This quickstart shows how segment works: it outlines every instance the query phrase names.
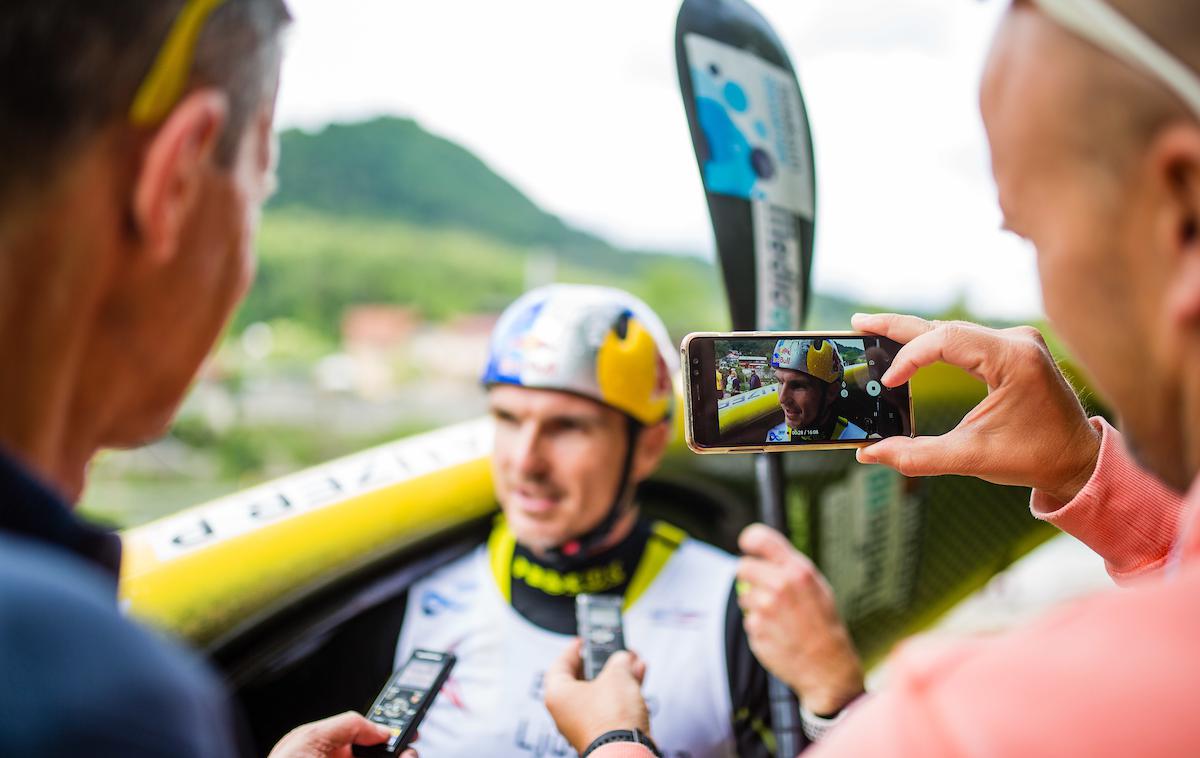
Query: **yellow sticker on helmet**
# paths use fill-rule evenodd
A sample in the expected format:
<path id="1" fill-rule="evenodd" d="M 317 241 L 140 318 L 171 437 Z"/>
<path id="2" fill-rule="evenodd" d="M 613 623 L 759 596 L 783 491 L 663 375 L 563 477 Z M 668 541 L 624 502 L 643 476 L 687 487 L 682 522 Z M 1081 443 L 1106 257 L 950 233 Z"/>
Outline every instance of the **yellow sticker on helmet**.
<path id="1" fill-rule="evenodd" d="M 670 388 L 663 389 L 661 359 L 653 335 L 634 317 L 630 317 L 624 340 L 613 329 L 607 333 L 597 353 L 597 382 L 604 402 L 627 413 L 643 424 L 657 423 L 667 416 L 671 399 Z"/>
<path id="2" fill-rule="evenodd" d="M 835 353 L 833 345 L 829 340 L 823 340 L 818 350 L 813 344 L 809 346 L 807 353 L 807 361 L 808 373 L 826 382 L 831 383 L 838 380 L 838 372 L 835 363 Z"/>

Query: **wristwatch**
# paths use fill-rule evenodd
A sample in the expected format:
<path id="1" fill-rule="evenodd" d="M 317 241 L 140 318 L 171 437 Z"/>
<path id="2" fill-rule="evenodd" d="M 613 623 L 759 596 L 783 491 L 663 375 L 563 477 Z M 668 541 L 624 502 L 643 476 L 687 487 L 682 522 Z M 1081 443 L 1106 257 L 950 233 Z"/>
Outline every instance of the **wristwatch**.
<path id="1" fill-rule="evenodd" d="M 649 736 L 637 729 L 629 729 L 625 730 L 615 730 L 604 733 L 593 741 L 582 754 L 579 758 L 585 758 L 602 745 L 618 742 L 632 742 L 646 746 L 657 758 L 663 758 L 663 755 Z"/>
<path id="2" fill-rule="evenodd" d="M 867 695 L 863 693 L 854 698 L 835 713 L 825 716 L 816 714 L 811 711 L 801 702 L 800 707 L 800 718 L 802 730 L 811 743 L 818 742 L 843 721 L 846 716 L 855 704 Z"/>

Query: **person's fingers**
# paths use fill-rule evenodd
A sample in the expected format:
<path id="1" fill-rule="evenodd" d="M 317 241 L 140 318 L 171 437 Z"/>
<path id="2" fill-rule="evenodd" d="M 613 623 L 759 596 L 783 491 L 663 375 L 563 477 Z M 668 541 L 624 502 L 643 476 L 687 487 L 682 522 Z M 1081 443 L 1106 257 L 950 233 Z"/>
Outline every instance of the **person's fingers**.
<path id="1" fill-rule="evenodd" d="M 774 562 L 781 562 L 791 559 L 796 552 L 787 538 L 776 530 L 761 524 L 756 523 L 748 526 L 739 535 L 738 544 L 743 554 L 757 557 Z"/>
<path id="2" fill-rule="evenodd" d="M 374 744 L 386 740 L 390 735 L 390 730 L 382 725 L 372 722 L 357 712 L 349 711 L 317 723 L 321 728 L 321 734 L 328 739 L 346 744 L 356 743 L 365 745 Z"/>
<path id="3" fill-rule="evenodd" d="M 416 750 L 412 748 L 407 748 L 400 756 L 400 758 L 419 758 L 418 754 Z"/>
<path id="4" fill-rule="evenodd" d="M 369 745 L 379 744 L 390 736 L 390 729 L 370 721 L 355 711 L 349 711 L 312 723 L 307 726 L 310 739 L 317 739 L 321 744 L 336 745 L 348 745 L 352 744 Z"/>
<path id="5" fill-rule="evenodd" d="M 750 642 L 755 644 L 772 639 L 774 630 L 778 627 L 778 621 L 770 619 L 760 613 L 749 613 L 743 617 L 743 627 Z"/>
<path id="6" fill-rule="evenodd" d="M 296 756 L 321 756 L 348 755 L 351 745 L 373 746 L 383 742 L 391 735 L 389 729 L 368 720 L 356 712 L 348 711 L 341 714 L 295 728 L 278 742 L 270 754 L 272 758 L 290 758 Z"/>
<path id="7" fill-rule="evenodd" d="M 919 317 L 907 315 L 890 313 L 869 314 L 857 313 L 851 317 L 852 326 L 857 330 L 880 335 L 901 343 L 906 343 L 927 332 L 934 328 L 935 324 Z"/>
<path id="8" fill-rule="evenodd" d="M 976 450 L 967 444 L 962 434 L 953 430 L 943 435 L 915 437 L 890 437 L 856 451 L 856 459 L 861 463 L 877 463 L 891 467 L 903 475 L 913 477 L 933 476 L 948 474 L 970 474 L 975 469 L 970 460 L 975 456 Z"/>
<path id="9" fill-rule="evenodd" d="M 574 638 L 568 644 L 565 650 L 548 667 L 544 675 L 547 686 L 553 683 L 558 683 L 582 680 L 582 662 L 581 655 L 582 639 Z"/>
<path id="10" fill-rule="evenodd" d="M 561 658 L 570 665 L 568 667 L 572 674 L 581 674 L 583 669 L 582 659 L 583 639 L 576 637 L 569 641 L 567 646 Z"/>
<path id="11" fill-rule="evenodd" d="M 739 596 L 743 598 L 757 589 L 778 590 L 782 584 L 778 563 L 751 556 L 745 556 L 739 559 L 736 569 L 736 575 L 742 584 L 739 590 Z"/>
<path id="12" fill-rule="evenodd" d="M 976 377 L 990 384 L 992 359 L 999 353 L 1004 339 L 991 330 L 964 323 L 943 323 L 911 340 L 898 351 L 890 367 L 880 379 L 885 386 L 895 387 L 909 380 L 918 369 L 939 362 L 944 362 L 961 368 Z"/>
<path id="13" fill-rule="evenodd" d="M 628 675 L 636 677 L 634 670 L 637 658 L 633 653 L 627 650 L 619 650 L 612 654 L 607 660 L 598 676 L 612 676 L 614 672 L 623 672 Z"/>
<path id="14" fill-rule="evenodd" d="M 744 612 L 742 621 L 743 627 L 748 635 L 752 640 L 757 638 L 760 624 L 760 617 L 753 610 Z"/>
<path id="15" fill-rule="evenodd" d="M 618 674 L 614 672 L 622 672 L 620 675 L 627 675 L 633 677 L 640 685 L 644 678 L 646 668 L 646 664 L 635 652 L 628 650 L 621 650 L 612 654 L 605 663 L 600 676 L 613 676 Z"/>
<path id="16" fill-rule="evenodd" d="M 752 614 L 765 615 L 772 615 L 779 610 L 780 593 L 755 590 L 748 593 L 740 599 L 739 603 L 744 616 Z"/>

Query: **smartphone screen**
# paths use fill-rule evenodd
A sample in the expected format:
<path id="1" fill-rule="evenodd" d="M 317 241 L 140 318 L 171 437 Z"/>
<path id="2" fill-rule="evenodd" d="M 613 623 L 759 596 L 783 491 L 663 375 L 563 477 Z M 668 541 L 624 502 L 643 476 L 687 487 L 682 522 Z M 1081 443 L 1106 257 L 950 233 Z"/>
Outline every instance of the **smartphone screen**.
<path id="1" fill-rule="evenodd" d="M 688 443 L 697 452 L 748 452 L 857 447 L 885 437 L 913 434 L 912 404 L 908 384 L 888 389 L 880 381 L 901 346 L 884 337 L 851 332 L 829 333 L 804 332 L 784 333 L 749 332 L 720 334 L 694 334 L 685 339 L 683 360 L 685 365 Z"/>

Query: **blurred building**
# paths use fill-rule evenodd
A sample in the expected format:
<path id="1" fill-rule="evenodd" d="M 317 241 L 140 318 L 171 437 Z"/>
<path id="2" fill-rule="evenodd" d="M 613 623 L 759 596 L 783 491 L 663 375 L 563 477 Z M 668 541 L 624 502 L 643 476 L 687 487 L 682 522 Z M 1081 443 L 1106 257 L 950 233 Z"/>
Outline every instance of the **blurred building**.
<path id="1" fill-rule="evenodd" d="M 443 324 L 429 324 L 416 333 L 407 348 L 409 359 L 417 366 L 446 382 L 465 382 L 474 384 L 482 373 L 487 354 L 488 341 L 498 319 L 497 314 L 467 314 L 455 318 Z"/>
<path id="2" fill-rule="evenodd" d="M 415 309 L 390 305 L 360 305 L 347 308 L 343 315 L 341 327 L 343 353 L 349 359 L 345 364 L 346 384 L 363 396 L 370 398 L 384 397 L 393 391 L 401 378 L 397 369 L 407 345 L 423 321 Z"/>
<path id="3" fill-rule="evenodd" d="M 441 323 L 424 321 L 415 309 L 384 305 L 363 305 L 347 309 L 342 321 L 342 348 L 335 365 L 328 359 L 323 362 L 327 374 L 336 375 L 337 381 L 322 381 L 323 385 L 375 400 L 400 396 L 410 399 L 421 398 L 432 408 L 455 405 L 466 394 L 476 395 L 475 386 L 486 358 L 488 340 L 498 318 L 496 314 L 465 314 Z"/>

